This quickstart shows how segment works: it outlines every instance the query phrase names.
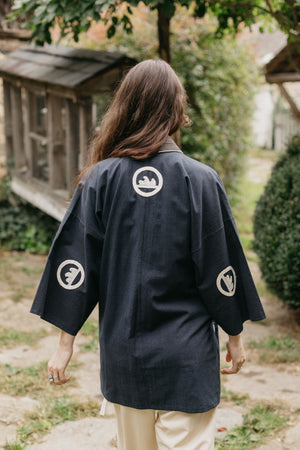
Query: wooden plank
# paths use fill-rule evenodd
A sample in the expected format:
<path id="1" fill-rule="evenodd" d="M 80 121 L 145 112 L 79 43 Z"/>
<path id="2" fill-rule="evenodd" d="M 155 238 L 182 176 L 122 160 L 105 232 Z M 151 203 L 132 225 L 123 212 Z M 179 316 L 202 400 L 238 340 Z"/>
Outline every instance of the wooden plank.
<path id="1" fill-rule="evenodd" d="M 79 104 L 79 148 L 80 146 L 79 153 L 79 171 L 83 170 L 87 159 L 88 149 L 90 142 L 91 136 L 93 131 L 92 122 L 92 100 L 91 96 L 81 100 Z"/>
<path id="2" fill-rule="evenodd" d="M 31 31 L 23 29 L 5 29 L 7 30 L 1 29 L 0 32 L 0 39 L 17 39 L 21 41 L 27 41 L 31 39 L 32 33 Z"/>
<path id="3" fill-rule="evenodd" d="M 26 89 L 24 89 L 24 136 L 25 150 L 27 158 L 30 176 L 40 178 L 39 155 L 39 151 L 40 145 L 46 145 L 48 140 L 46 136 L 41 135 L 35 132 L 37 125 L 36 121 L 37 119 L 37 98 L 36 93 Z"/>
<path id="4" fill-rule="evenodd" d="M 31 98 L 32 94 L 30 91 L 26 90 L 24 92 L 24 146 L 27 159 L 28 163 L 29 172 L 30 176 L 33 176 L 34 170 L 34 153 L 32 147 L 30 136 L 30 132 L 32 128 L 33 116 L 34 112 L 33 111 Z"/>
<path id="5" fill-rule="evenodd" d="M 119 64 L 119 61 L 125 59 L 126 57 L 125 55 L 119 52 L 98 51 L 86 49 L 82 49 L 66 46 L 48 45 L 44 45 L 42 49 L 32 44 L 32 45 L 27 46 L 27 51 L 41 53 L 41 52 L 53 55 L 62 56 L 64 57 L 98 61 L 105 62 L 109 65 L 115 63 Z"/>
<path id="6" fill-rule="evenodd" d="M 25 165 L 24 141 L 23 132 L 23 126 L 22 103 L 21 88 L 10 86 L 11 105 L 12 117 L 12 141 L 13 145 L 14 165 L 15 168 L 20 168 Z"/>
<path id="7" fill-rule="evenodd" d="M 66 139 L 65 143 L 66 147 L 66 170 L 67 188 L 70 195 L 72 194 L 76 185 L 76 182 L 79 170 L 79 111 L 78 104 L 73 102 L 69 98 L 66 102 Z"/>
<path id="8" fill-rule="evenodd" d="M 6 160 L 8 168 L 12 168 L 14 165 L 13 153 L 12 130 L 12 117 L 10 85 L 6 80 L 3 80 L 3 85 L 4 107 L 4 124 L 6 143 L 5 147 L 6 153 Z"/>
<path id="9" fill-rule="evenodd" d="M 282 94 L 289 104 L 291 108 L 293 114 L 295 118 L 299 123 L 300 121 L 300 112 L 296 104 L 288 92 L 282 84 L 278 84 L 281 94 Z"/>
<path id="10" fill-rule="evenodd" d="M 48 142 L 48 138 L 43 135 L 31 131 L 29 134 L 29 135 L 31 139 L 39 142 L 43 145 L 47 144 Z M 55 143 L 57 144 L 62 144 L 62 141 L 58 142 Z"/>
<path id="11" fill-rule="evenodd" d="M 66 186 L 66 174 L 65 151 L 63 143 L 64 132 L 63 131 L 62 108 L 62 99 L 52 95 L 48 95 L 47 98 L 48 118 L 47 116 L 48 130 L 48 150 L 49 172 L 49 183 L 51 189 L 64 189 Z"/>
<path id="12" fill-rule="evenodd" d="M 80 86 L 76 87 L 76 92 L 81 93 L 84 95 L 88 95 L 99 94 L 101 91 L 114 90 L 121 78 L 120 70 L 117 68 L 115 69 L 97 76 L 91 78 Z"/>
<path id="13" fill-rule="evenodd" d="M 77 96 L 74 90 L 70 88 L 54 85 L 45 85 L 46 87 L 47 93 L 57 96 L 57 97 L 73 99 L 71 100 L 75 101 L 77 100 Z"/>
<path id="14" fill-rule="evenodd" d="M 286 72 L 286 73 L 266 74 L 266 81 L 270 83 L 276 83 L 291 82 L 295 82 L 300 81 L 300 73 L 295 72 L 293 73 Z"/>
<path id="15" fill-rule="evenodd" d="M 12 191 L 41 210 L 59 221 L 61 221 L 66 211 L 68 204 L 68 195 L 66 191 L 57 192 L 49 189 L 48 185 L 35 179 L 30 179 L 20 176 L 20 174 L 13 174 L 11 185 Z"/>

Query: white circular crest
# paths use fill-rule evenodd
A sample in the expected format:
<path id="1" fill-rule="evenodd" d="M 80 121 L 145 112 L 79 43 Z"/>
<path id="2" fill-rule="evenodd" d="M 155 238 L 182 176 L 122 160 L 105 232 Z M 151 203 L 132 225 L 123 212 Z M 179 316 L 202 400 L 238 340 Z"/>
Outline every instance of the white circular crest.
<path id="1" fill-rule="evenodd" d="M 144 197 L 149 197 L 154 195 L 158 193 L 161 189 L 163 185 L 163 178 L 160 172 L 155 168 L 150 166 L 146 166 L 137 170 L 134 174 L 132 180 L 133 187 L 136 193 Z M 151 171 L 155 176 L 149 174 Z M 145 173 L 143 176 L 143 171 Z"/>
<path id="2" fill-rule="evenodd" d="M 82 285 L 84 281 L 85 277 L 85 273 L 82 265 L 78 262 L 74 260 L 64 260 L 59 266 L 57 270 L 57 279 L 59 283 L 64 289 L 71 290 L 76 289 Z"/>
<path id="3" fill-rule="evenodd" d="M 220 273 L 217 278 L 216 282 L 218 290 L 224 295 L 229 297 L 234 295 L 236 290 L 236 274 L 232 266 L 228 266 L 222 271 Z"/>

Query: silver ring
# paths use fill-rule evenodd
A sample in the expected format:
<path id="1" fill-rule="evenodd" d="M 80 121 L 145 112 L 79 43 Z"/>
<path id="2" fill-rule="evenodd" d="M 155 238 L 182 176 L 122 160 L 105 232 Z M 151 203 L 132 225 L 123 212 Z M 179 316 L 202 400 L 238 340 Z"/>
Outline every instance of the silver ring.
<path id="1" fill-rule="evenodd" d="M 54 382 L 53 375 L 51 374 L 49 374 L 49 378 L 48 376 L 50 383 L 53 382 Z"/>

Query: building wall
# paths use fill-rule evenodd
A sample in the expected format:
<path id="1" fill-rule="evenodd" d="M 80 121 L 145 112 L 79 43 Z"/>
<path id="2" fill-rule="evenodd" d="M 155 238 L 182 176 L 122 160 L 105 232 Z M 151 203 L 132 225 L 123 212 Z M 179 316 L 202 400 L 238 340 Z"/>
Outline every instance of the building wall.
<path id="1" fill-rule="evenodd" d="M 273 149 L 276 151 L 284 151 L 289 140 L 294 136 L 300 133 L 300 123 L 295 118 L 287 101 L 280 94 L 277 86 L 265 84 L 260 89 L 255 98 L 256 109 L 253 118 L 253 129 L 254 141 L 256 145 L 261 148 Z M 296 104 L 300 105 L 300 84 L 294 83 L 289 88 L 292 97 Z M 298 97 L 299 90 L 299 99 Z"/>
<path id="2" fill-rule="evenodd" d="M 255 144 L 259 147 L 268 149 L 272 148 L 273 122 L 274 101 L 273 97 L 272 86 L 264 84 L 261 87 L 259 91 L 255 97 L 255 110 L 253 118 L 253 132 Z"/>

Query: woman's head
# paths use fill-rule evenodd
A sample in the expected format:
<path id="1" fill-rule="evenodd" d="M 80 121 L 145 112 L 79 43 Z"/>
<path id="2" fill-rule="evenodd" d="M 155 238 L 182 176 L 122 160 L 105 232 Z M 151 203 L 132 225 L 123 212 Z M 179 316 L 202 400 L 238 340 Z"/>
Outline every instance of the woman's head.
<path id="1" fill-rule="evenodd" d="M 164 142 L 167 136 L 176 132 L 185 121 L 185 110 L 186 96 L 184 88 L 172 68 L 162 60 L 146 60 L 136 65 L 127 73 L 116 92 L 109 108 L 101 123 L 100 129 L 93 144 L 90 159 L 90 165 L 109 157 L 122 157 L 127 156 L 137 159 L 142 159 L 154 155 Z"/>

